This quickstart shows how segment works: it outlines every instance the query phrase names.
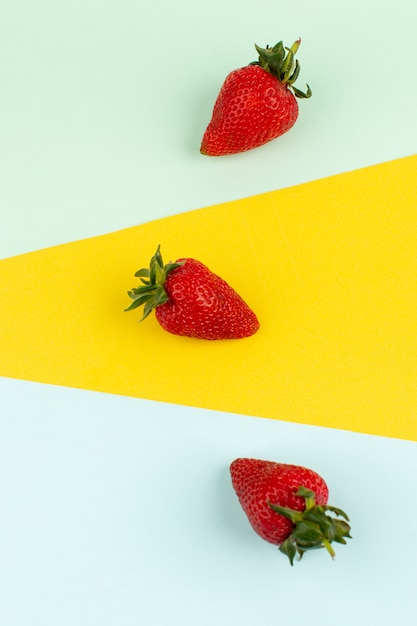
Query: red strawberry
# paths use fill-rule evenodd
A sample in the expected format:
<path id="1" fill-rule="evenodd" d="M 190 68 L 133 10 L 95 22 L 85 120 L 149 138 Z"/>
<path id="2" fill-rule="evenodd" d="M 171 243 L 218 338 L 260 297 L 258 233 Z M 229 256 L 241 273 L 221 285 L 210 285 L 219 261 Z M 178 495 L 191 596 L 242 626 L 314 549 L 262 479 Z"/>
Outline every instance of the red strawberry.
<path id="1" fill-rule="evenodd" d="M 279 546 L 280 551 L 287 555 L 292 566 L 296 553 L 300 558 L 308 550 L 323 547 L 334 557 L 335 553 L 331 545 L 332 541 L 345 544 L 350 531 L 347 515 L 340 509 L 327 505 L 328 495 L 328 488 L 324 480 L 313 470 L 298 466 L 247 458 L 238 458 L 232 462 L 230 469 L 233 487 L 253 529 L 265 540 Z M 328 516 L 328 512 L 333 513 L 336 517 Z"/>
<path id="2" fill-rule="evenodd" d="M 142 285 L 128 292 L 129 296 L 133 301 L 126 311 L 144 305 L 143 321 L 155 308 L 155 315 L 160 325 L 167 331 L 173 334 L 209 340 L 242 338 L 253 335 L 259 328 L 259 323 L 255 314 L 236 292 L 221 278 L 212 272 L 200 261 L 190 258 L 183 258 L 164 266 L 159 246 L 150 263 L 150 267 L 139 270 L 135 275 L 141 279 Z"/>
<path id="3" fill-rule="evenodd" d="M 293 86 L 299 74 L 300 68 L 298 61 L 293 60 L 301 42 L 299 38 L 290 49 L 284 49 L 282 41 L 278 43 L 272 48 L 266 47 L 265 49 L 255 46 L 259 56 L 259 60 L 247 66 L 232 71 L 226 78 L 215 103 L 211 120 L 204 134 L 200 150 L 203 155 L 218 156 L 246 151 L 260 146 L 287 132 L 296 122 L 298 115 L 298 104 L 296 98 L 307 98 L 313 95 L 308 84 L 306 94 Z"/>

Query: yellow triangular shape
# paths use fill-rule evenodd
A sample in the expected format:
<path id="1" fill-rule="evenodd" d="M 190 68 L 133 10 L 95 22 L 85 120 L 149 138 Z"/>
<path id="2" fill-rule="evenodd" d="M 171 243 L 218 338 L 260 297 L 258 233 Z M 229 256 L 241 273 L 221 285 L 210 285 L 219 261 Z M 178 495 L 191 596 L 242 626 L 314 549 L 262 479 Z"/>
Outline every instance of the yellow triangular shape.
<path id="1" fill-rule="evenodd" d="M 417 440 L 417 208 L 416 189 L 417 157 L 413 156 L 290 188 L 162 219 L 118 232 L 39 251 L 0 261 L 0 375 L 175 403 Z M 159 243 L 165 260 L 186 256 L 199 258 L 234 287 L 255 310 L 261 322 L 261 330 L 248 340 L 209 342 L 176 337 L 163 332 L 153 317 L 139 324 L 139 313 L 122 311 L 128 304 L 127 290 L 138 284 L 133 272 L 148 262 Z"/>

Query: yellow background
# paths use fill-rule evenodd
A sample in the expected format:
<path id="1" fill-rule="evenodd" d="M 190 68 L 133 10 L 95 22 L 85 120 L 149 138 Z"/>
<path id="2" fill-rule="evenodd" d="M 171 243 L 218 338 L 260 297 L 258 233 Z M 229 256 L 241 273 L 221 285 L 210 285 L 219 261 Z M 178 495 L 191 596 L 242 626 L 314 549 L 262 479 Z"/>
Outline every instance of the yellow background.
<path id="1" fill-rule="evenodd" d="M 174 403 L 417 440 L 417 260 L 416 181 L 417 157 L 413 156 L 242 200 L 201 209 L 105 235 L 10 258 L 0 262 L 1 375 Z M 140 311 L 123 312 L 129 301 L 126 291 L 138 283 L 133 272 L 147 264 L 159 243 L 165 262 L 189 255 L 198 258 L 232 285 L 258 314 L 262 329 L 252 338 L 235 341 L 211 342 L 176 337 L 162 331 L 153 316 L 139 325 Z"/>

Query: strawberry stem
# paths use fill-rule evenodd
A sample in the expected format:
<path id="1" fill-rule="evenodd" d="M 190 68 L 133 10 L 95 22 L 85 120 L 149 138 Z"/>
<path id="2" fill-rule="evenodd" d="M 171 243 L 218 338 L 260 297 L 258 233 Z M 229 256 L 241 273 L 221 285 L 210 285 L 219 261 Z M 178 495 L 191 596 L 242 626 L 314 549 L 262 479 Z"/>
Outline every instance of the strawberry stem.
<path id="1" fill-rule="evenodd" d="M 297 553 L 300 560 L 305 552 L 312 549 L 326 548 L 331 557 L 335 558 L 335 551 L 331 545 L 333 541 L 346 545 L 346 538 L 351 538 L 350 532 L 349 519 L 344 510 L 328 505 L 317 505 L 314 492 L 300 485 L 295 495 L 305 499 L 305 507 L 303 511 L 299 511 L 277 505 L 267 501 L 272 510 L 290 520 L 293 524 L 293 530 L 286 540 L 280 545 L 279 550 L 288 557 L 292 566 Z M 336 519 L 343 516 L 344 520 Z M 327 514 L 332 513 L 336 518 Z"/>
<path id="2" fill-rule="evenodd" d="M 313 95 L 308 83 L 306 93 L 293 86 L 299 75 L 300 69 L 299 61 L 294 59 L 301 42 L 300 38 L 294 42 L 290 48 L 284 47 L 282 40 L 271 48 L 269 46 L 262 48 L 254 44 L 259 56 L 258 61 L 251 63 L 260 66 L 273 75 L 282 83 L 288 86 L 298 98 L 308 98 Z"/>
<path id="3" fill-rule="evenodd" d="M 129 311 L 144 305 L 143 315 L 140 321 L 143 321 L 151 312 L 155 308 L 165 303 L 168 299 L 168 295 L 164 287 L 166 279 L 169 273 L 181 266 L 184 262 L 169 263 L 164 265 L 160 251 L 160 245 L 151 259 L 149 268 L 142 268 L 135 273 L 135 276 L 139 278 L 142 284 L 138 287 L 128 291 L 128 295 L 132 300 L 130 306 L 124 310 Z"/>
<path id="4" fill-rule="evenodd" d="M 334 558 L 335 556 L 335 552 L 330 543 L 326 538 L 323 538 L 322 541 L 323 545 L 328 551 L 331 557 Z"/>

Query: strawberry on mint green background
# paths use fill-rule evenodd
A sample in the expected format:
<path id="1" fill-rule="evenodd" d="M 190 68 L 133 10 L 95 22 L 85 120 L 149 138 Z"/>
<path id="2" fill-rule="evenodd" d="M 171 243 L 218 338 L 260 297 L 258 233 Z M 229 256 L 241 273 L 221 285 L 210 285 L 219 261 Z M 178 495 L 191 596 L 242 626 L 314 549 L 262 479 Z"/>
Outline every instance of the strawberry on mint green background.
<path id="1" fill-rule="evenodd" d="M 298 118 L 298 104 L 296 98 L 309 98 L 312 94 L 310 87 L 304 92 L 294 86 L 300 71 L 300 66 L 295 56 L 302 39 L 297 39 L 290 48 L 285 48 L 281 40 L 273 48 L 256 46 L 259 56 L 258 61 L 233 71 L 227 76 L 215 103 L 211 120 L 204 134 L 201 145 L 201 153 L 208 156 L 218 156 L 242 152 L 258 147 L 284 134 L 292 128 Z"/>
<path id="2" fill-rule="evenodd" d="M 287 556 L 292 566 L 296 555 L 301 559 L 304 553 L 324 547 L 334 559 L 335 553 L 332 543 L 346 544 L 346 538 L 350 537 L 349 518 L 343 510 L 328 504 L 329 491 L 325 480 L 313 470 L 301 466 L 249 458 L 238 458 L 231 463 L 230 470 L 233 487 L 253 529 L 263 539 L 278 546 L 280 551 Z"/>

